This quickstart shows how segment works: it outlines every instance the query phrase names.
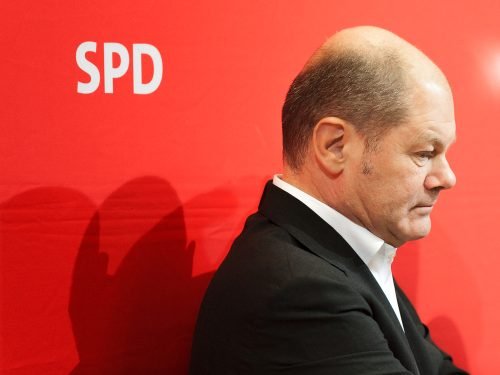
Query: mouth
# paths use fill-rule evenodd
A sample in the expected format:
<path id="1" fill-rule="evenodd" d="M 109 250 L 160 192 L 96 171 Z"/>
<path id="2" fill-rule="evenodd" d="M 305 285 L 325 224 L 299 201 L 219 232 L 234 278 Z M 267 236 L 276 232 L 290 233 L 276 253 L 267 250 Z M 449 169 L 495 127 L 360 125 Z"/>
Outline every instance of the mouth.
<path id="1" fill-rule="evenodd" d="M 424 214 L 429 214 L 432 210 L 434 206 L 434 203 L 430 203 L 432 204 L 423 204 L 415 206 L 414 209 L 418 212 Z"/>
<path id="2" fill-rule="evenodd" d="M 415 208 L 433 208 L 437 201 L 437 199 L 433 199 L 432 201 L 421 202 L 421 203 L 416 205 Z"/>

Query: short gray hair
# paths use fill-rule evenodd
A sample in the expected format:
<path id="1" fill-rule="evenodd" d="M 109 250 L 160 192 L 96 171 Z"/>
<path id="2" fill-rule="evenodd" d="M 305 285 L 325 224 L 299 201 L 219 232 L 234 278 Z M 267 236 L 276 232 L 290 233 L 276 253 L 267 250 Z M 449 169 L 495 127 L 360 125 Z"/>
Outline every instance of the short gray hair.
<path id="1" fill-rule="evenodd" d="M 283 155 L 288 165 L 297 171 L 302 166 L 314 126 L 324 117 L 335 116 L 351 123 L 365 138 L 368 148 L 373 147 L 386 131 L 392 126 L 398 125 L 407 119 L 409 111 L 409 93 L 408 74 L 405 63 L 401 59 L 396 51 L 388 49 L 367 52 L 350 49 L 332 53 L 325 53 L 302 70 L 294 80 L 289 89 L 283 106 L 282 113 Z"/>

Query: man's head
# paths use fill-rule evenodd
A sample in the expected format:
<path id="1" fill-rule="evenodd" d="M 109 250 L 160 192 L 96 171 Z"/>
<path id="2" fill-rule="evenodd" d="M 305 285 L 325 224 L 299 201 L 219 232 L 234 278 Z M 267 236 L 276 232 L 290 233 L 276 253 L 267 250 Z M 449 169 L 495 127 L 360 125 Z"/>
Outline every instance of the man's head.
<path id="1" fill-rule="evenodd" d="M 430 212 L 440 190 L 452 187 L 456 180 L 445 158 L 445 153 L 455 138 L 453 103 L 449 86 L 443 74 L 423 53 L 405 41 L 388 31 L 373 27 L 358 27 L 341 31 L 329 39 L 311 58 L 291 85 L 283 109 L 283 141 L 286 179 L 328 204 L 392 245 L 398 246 L 407 241 L 425 236 L 430 230 Z"/>

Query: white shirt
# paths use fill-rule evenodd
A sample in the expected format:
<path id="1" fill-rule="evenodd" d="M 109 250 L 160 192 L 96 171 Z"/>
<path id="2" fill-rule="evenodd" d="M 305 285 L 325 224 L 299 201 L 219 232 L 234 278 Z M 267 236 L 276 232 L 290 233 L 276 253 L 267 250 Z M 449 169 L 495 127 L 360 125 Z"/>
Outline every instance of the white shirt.
<path id="1" fill-rule="evenodd" d="M 392 307 L 404 331 L 404 329 L 397 301 L 391 267 L 397 249 L 386 243 L 365 228 L 353 222 L 341 214 L 331 207 L 281 179 L 279 175 L 275 175 L 273 179 L 273 184 L 296 198 L 307 206 L 338 232 L 357 254 L 368 267 L 374 277 L 380 286 Z"/>

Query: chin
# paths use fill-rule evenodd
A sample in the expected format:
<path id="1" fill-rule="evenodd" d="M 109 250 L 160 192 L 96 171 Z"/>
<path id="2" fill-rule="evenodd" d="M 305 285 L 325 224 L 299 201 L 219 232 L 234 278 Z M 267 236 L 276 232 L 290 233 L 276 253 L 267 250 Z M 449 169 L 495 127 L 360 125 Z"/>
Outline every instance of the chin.
<path id="1" fill-rule="evenodd" d="M 417 240 L 425 237 L 429 234 L 431 229 L 431 225 L 430 218 L 426 217 L 428 218 L 416 220 L 409 223 L 403 228 L 400 229 L 400 234 L 399 238 L 402 239 L 401 243 L 407 243 L 405 242 Z"/>
<path id="2" fill-rule="evenodd" d="M 430 232 L 431 228 L 431 223 L 429 218 L 425 223 L 416 223 L 415 227 L 414 227 L 410 236 L 412 238 L 408 240 L 415 240 L 423 238 L 427 236 Z"/>

